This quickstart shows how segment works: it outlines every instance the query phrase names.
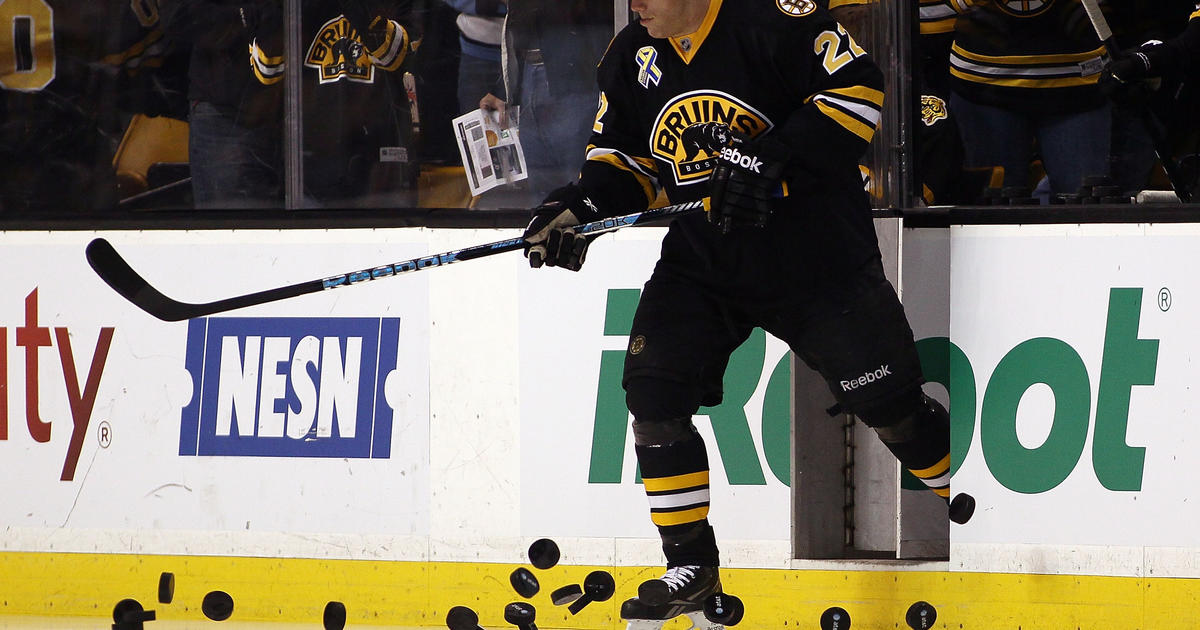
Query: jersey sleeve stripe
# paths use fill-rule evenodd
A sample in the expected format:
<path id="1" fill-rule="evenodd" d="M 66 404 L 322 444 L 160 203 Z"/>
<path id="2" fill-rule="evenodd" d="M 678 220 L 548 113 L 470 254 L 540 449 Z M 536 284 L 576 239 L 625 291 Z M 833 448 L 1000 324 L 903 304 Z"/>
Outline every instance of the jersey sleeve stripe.
<path id="1" fill-rule="evenodd" d="M 966 60 L 977 62 L 994 66 L 1009 65 L 1039 65 L 1043 66 L 1058 65 L 1076 65 L 1080 63 L 1101 58 L 1105 53 L 1105 48 L 1101 46 L 1091 51 L 1078 53 L 1017 56 L 1007 56 L 999 55 L 995 56 L 979 54 L 966 50 L 956 43 L 952 47 L 952 54 Z"/>
<path id="2" fill-rule="evenodd" d="M 282 80 L 285 66 L 282 56 L 269 57 L 258 45 L 257 39 L 254 39 L 249 45 L 250 64 L 255 75 L 262 84 L 269 85 L 274 84 Z"/>
<path id="3" fill-rule="evenodd" d="M 863 122 L 855 116 L 831 104 L 832 99 L 819 96 L 813 100 L 819 111 L 847 130 L 861 138 L 865 141 L 870 142 L 876 127 Z"/>
<path id="4" fill-rule="evenodd" d="M 374 65 L 383 70 L 390 71 L 397 69 L 406 58 L 409 38 L 406 30 L 397 22 L 393 20 L 387 20 L 387 34 L 384 41 L 379 48 L 368 52 L 369 57 Z"/>
<path id="5" fill-rule="evenodd" d="M 831 95 L 837 95 L 841 97 L 847 97 L 851 100 L 857 101 L 867 105 L 872 105 L 877 109 L 882 109 L 885 97 L 884 92 L 865 86 L 854 86 L 843 88 L 834 88 L 823 90 L 820 94 Z"/>
<path id="6" fill-rule="evenodd" d="M 653 160 L 641 158 L 633 158 L 619 151 L 612 149 L 598 148 L 594 146 L 590 146 L 586 157 L 587 161 L 606 164 L 631 175 L 635 178 L 646 196 L 648 203 L 652 203 L 658 196 L 660 187 L 657 180 L 657 174 Z"/>

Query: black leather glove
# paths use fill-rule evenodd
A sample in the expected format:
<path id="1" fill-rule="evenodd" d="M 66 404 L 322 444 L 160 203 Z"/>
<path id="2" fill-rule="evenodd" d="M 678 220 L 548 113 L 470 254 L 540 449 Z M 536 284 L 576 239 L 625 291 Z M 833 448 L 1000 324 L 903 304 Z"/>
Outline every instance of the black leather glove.
<path id="1" fill-rule="evenodd" d="M 532 210 L 532 218 L 523 236 L 528 242 L 525 252 L 531 267 L 538 268 L 544 265 L 552 267 L 557 266 L 573 271 L 579 271 L 585 260 L 587 247 L 594 237 L 577 235 L 569 228 L 601 218 L 598 208 L 585 196 L 579 185 L 572 183 L 550 193 L 543 202 Z"/>
<path id="2" fill-rule="evenodd" d="M 1098 82 L 1102 91 L 1117 103 L 1134 104 L 1143 103 L 1150 93 L 1158 89 L 1161 84 L 1161 74 L 1154 66 L 1155 47 L 1162 45 L 1160 41 L 1149 41 L 1130 53 L 1118 56 L 1107 64 Z"/>
<path id="3" fill-rule="evenodd" d="M 712 141 L 710 149 L 716 152 L 716 164 L 710 177 L 711 208 L 708 214 L 709 220 L 725 234 L 738 227 L 764 228 L 773 211 L 772 200 L 775 196 L 791 152 L 785 144 L 769 137 L 753 138 L 717 123 L 719 128 L 703 129 L 703 136 Z"/>

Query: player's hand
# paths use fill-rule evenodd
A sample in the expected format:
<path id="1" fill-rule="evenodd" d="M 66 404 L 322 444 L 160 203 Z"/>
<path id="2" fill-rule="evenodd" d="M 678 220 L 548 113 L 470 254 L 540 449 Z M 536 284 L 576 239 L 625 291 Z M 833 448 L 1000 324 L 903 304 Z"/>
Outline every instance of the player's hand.
<path id="1" fill-rule="evenodd" d="M 525 252 L 531 267 L 538 268 L 544 265 L 552 267 L 557 266 L 577 272 L 584 264 L 587 248 L 593 237 L 577 235 L 571 227 L 601 218 L 596 206 L 585 196 L 578 184 L 569 184 L 550 193 L 544 202 L 532 210 L 532 218 L 523 236 L 528 242 Z"/>
<path id="2" fill-rule="evenodd" d="M 791 151 L 783 144 L 771 138 L 752 139 L 738 131 L 728 130 L 726 145 L 720 148 L 716 158 L 716 165 L 710 177 L 711 208 L 708 214 L 708 219 L 724 233 L 740 227 L 764 228 L 773 211 L 772 204 Z"/>

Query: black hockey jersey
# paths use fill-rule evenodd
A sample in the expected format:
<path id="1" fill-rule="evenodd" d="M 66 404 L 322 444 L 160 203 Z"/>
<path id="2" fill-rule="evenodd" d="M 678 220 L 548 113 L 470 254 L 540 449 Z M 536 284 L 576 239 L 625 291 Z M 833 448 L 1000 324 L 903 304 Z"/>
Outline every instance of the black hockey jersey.
<path id="1" fill-rule="evenodd" d="M 325 201 L 352 199 L 369 193 L 394 191 L 406 187 L 398 175 L 379 177 L 379 172 L 415 162 L 415 156 L 410 156 L 411 117 L 399 69 L 417 45 L 409 27 L 410 16 L 400 1 L 354 3 L 324 0 L 302 3 L 303 58 L 297 63 L 287 63 L 283 55 L 282 24 L 263 25 L 249 47 L 248 65 L 261 84 L 281 89 L 285 69 L 298 68 L 303 78 L 304 161 L 306 194 Z M 347 6 L 371 5 L 362 15 L 348 15 Z"/>
<path id="2" fill-rule="evenodd" d="M 604 213 L 615 215 L 647 207 L 662 190 L 673 204 L 706 197 L 715 155 L 686 141 L 683 133 L 693 124 L 720 122 L 753 137 L 769 134 L 791 148 L 793 155 L 784 178 L 785 196 L 767 229 L 810 260 L 839 267 L 852 266 L 878 253 L 868 202 L 857 166 L 879 123 L 884 100 L 882 74 L 861 47 L 825 10 L 809 0 L 713 0 L 699 30 L 689 36 L 655 40 L 639 24 L 631 24 L 617 35 L 599 66 L 600 104 L 580 183 Z M 678 220 L 697 238 L 719 247 L 718 233 L 695 215 Z"/>
<path id="3" fill-rule="evenodd" d="M 1084 111 L 1101 106 L 1105 101 L 1097 85 L 1106 61 L 1105 52 L 1078 0 L 987 0 L 975 9 L 958 18 L 950 62 L 954 90 L 974 102 L 1034 113 L 1055 114 Z"/>

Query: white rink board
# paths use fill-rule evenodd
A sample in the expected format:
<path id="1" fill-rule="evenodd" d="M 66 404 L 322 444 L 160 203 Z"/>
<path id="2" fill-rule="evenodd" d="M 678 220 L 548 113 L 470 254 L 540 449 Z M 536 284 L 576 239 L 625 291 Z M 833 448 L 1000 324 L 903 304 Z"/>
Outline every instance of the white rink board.
<path id="1" fill-rule="evenodd" d="M 976 394 L 970 449 L 953 478 L 953 490 L 973 493 L 980 507 L 970 523 L 952 528 L 952 567 L 971 570 L 1165 576 L 1195 576 L 1200 514 L 1200 425 L 1194 420 L 1200 409 L 1197 363 L 1200 359 L 1200 278 L 1198 274 L 1200 231 L 1193 225 L 1062 225 L 1058 226 L 966 226 L 952 228 L 951 338 L 971 363 Z M 1056 390 L 1030 374 L 994 376 L 1007 354 L 1007 366 L 1043 366 L 1045 380 L 1057 380 Z M 1015 414 L 1004 411 L 1013 391 L 1021 392 Z M 1024 360 L 1008 354 L 1021 344 L 1030 352 Z M 1097 439 L 1098 411 L 1110 429 Z M 965 394 L 955 394 L 955 405 L 969 404 Z M 1137 451 L 1144 448 L 1144 463 L 1138 467 Z M 1110 357 L 1104 365 L 1107 332 Z M 1136 290 L 1140 290 L 1140 308 L 1135 307 Z"/>
<path id="2" fill-rule="evenodd" d="M 657 564 L 658 544 L 631 467 L 622 483 L 588 487 L 586 456 L 544 460 L 536 455 L 560 442 L 586 450 L 590 445 L 600 351 L 624 348 L 624 341 L 602 334 L 607 290 L 640 288 L 657 254 L 662 229 L 638 229 L 602 238 L 582 274 L 530 270 L 520 254 L 501 255 L 356 287 L 324 292 L 189 322 L 165 323 L 144 314 L 102 284 L 85 262 L 82 250 L 95 233 L 0 233 L 0 275 L 10 297 L 0 305 L 0 327 L 5 328 L 7 438 L 0 441 L 0 456 L 13 479 L 0 508 L 7 529 L 0 550 L 57 551 L 518 562 L 532 538 L 552 535 L 564 549 L 564 563 Z M 175 299 L 203 302 L 512 237 L 511 230 L 286 230 L 102 233 L 153 285 Z M 348 441 L 342 425 L 326 434 L 296 438 L 287 412 L 299 413 L 299 389 L 327 390 L 318 360 L 296 372 L 294 358 L 323 356 L 325 336 L 337 337 L 346 372 L 351 338 L 379 339 L 375 354 L 360 352 L 362 370 L 378 367 L 357 407 L 375 411 Z M 765 484 L 726 494 L 721 534 L 734 566 L 786 566 L 789 490 L 767 470 Z M 68 330 L 82 392 L 103 327 L 113 329 L 89 416 L 73 478 L 60 480 L 72 427 L 55 328 Z M 37 411 L 51 426 L 50 442 L 38 443 L 26 424 L 27 346 L 37 358 Z M 553 366 L 538 358 L 572 338 L 579 352 L 569 363 Z M 529 393 L 548 374 L 578 388 L 555 385 L 560 401 Z M 570 307 L 571 316 L 557 321 L 547 305 L 557 297 Z M 373 440 L 365 449 L 347 456 L 334 443 Z M 251 366 L 250 355 L 274 360 L 274 377 Z M 380 417 L 390 417 L 391 435 L 380 455 Z M 37 290 L 37 321 L 26 319 L 26 298 Z M 779 362 L 785 349 L 772 339 L 766 361 Z M 576 414 L 568 423 L 548 403 Z M 777 515 L 752 521 L 734 514 Z M 51 345 L 31 346 L 39 333 Z M 192 374 L 203 374 L 200 391 Z"/>

